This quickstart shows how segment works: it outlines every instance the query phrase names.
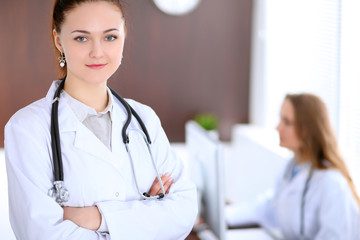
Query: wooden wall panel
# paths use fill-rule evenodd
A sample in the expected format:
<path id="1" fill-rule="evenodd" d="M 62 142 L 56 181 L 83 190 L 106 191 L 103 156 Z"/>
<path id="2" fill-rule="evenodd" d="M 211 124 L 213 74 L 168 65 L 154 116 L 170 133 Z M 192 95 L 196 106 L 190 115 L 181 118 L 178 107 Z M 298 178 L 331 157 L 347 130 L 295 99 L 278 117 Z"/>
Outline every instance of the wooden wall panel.
<path id="1" fill-rule="evenodd" d="M 158 114 L 171 141 L 184 141 L 184 123 L 198 112 L 211 112 L 217 114 L 221 120 L 220 133 L 222 139 L 229 140 L 232 124 L 240 122 L 248 122 L 250 44 L 251 30 L 252 0 L 246 0 L 203 0 L 196 10 L 186 16 L 170 16 L 160 12 L 150 0 L 128 0 L 125 7 L 129 32 L 125 45 L 123 64 L 108 83 L 122 95 L 142 102 L 152 107 Z M 44 96 L 53 79 L 57 79 L 56 60 L 50 38 L 50 25 L 52 1 L 34 0 L 1 0 L 0 5 L 0 132 L 1 147 L 3 143 L 3 129 L 10 116 L 22 107 Z"/>

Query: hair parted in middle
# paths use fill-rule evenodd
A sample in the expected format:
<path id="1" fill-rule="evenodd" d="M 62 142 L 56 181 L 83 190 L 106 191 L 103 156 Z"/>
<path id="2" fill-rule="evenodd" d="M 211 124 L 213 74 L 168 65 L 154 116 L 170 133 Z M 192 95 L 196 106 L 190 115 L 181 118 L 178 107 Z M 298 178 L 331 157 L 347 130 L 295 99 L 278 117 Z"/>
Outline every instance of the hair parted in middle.
<path id="1" fill-rule="evenodd" d="M 51 38 L 55 49 L 55 53 L 57 57 L 65 57 L 66 59 L 66 56 L 62 56 L 63 53 L 59 52 L 55 45 L 54 39 L 52 34 L 54 29 L 58 34 L 59 32 L 60 34 L 62 25 L 64 22 L 66 17 L 66 13 L 67 13 L 78 6 L 84 3 L 93 2 L 108 2 L 113 4 L 118 7 L 121 13 L 124 20 L 125 36 L 127 31 L 126 19 L 124 9 L 124 1 L 120 0 L 55 0 L 53 8 L 52 20 L 51 29 Z M 66 77 L 67 70 L 66 65 L 66 63 L 64 67 L 60 67 L 60 64 L 59 66 L 59 70 L 61 74 L 60 78 L 65 79 Z"/>

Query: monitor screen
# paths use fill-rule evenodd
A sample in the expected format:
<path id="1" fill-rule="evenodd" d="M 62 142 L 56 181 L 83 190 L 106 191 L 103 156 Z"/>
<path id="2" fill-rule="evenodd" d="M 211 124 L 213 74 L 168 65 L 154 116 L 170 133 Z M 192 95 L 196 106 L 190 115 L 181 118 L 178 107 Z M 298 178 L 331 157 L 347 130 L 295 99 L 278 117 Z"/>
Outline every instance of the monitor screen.
<path id="1" fill-rule="evenodd" d="M 193 121 L 188 121 L 185 126 L 186 148 L 187 146 L 189 160 L 188 165 L 190 169 L 190 178 L 194 181 L 197 186 L 198 190 L 201 194 L 201 199 L 200 212 L 201 216 L 211 229 L 218 239 L 226 239 L 226 227 L 224 215 L 225 200 L 224 169 L 223 145 L 219 140 Z"/>

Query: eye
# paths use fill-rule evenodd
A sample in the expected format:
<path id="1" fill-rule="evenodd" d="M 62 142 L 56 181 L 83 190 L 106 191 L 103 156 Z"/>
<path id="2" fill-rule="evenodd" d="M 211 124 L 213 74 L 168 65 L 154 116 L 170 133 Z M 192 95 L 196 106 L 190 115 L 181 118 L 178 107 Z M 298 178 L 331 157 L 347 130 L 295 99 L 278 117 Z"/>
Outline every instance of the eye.
<path id="1" fill-rule="evenodd" d="M 76 41 L 83 42 L 87 41 L 87 38 L 85 37 L 80 36 L 80 37 L 75 38 Z"/>
<path id="2" fill-rule="evenodd" d="M 106 39 L 104 40 L 109 41 L 113 41 L 118 38 L 116 37 L 118 36 L 112 35 L 111 35 L 104 38 Z"/>

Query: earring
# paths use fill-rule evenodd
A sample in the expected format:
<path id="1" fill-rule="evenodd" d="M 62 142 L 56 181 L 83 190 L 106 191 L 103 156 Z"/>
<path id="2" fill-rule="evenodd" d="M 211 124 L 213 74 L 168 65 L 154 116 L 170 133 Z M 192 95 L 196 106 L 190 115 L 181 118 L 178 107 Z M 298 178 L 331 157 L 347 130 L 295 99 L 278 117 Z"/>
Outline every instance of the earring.
<path id="1" fill-rule="evenodd" d="M 61 56 L 59 57 L 58 58 L 61 69 L 62 68 L 66 65 L 65 64 L 66 61 L 63 53 L 61 51 Z"/>

